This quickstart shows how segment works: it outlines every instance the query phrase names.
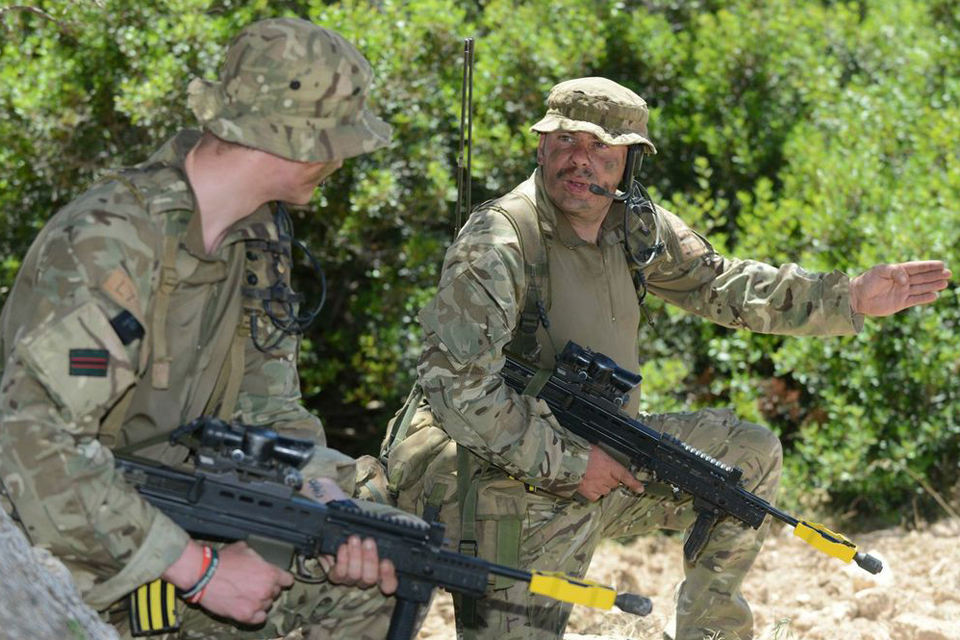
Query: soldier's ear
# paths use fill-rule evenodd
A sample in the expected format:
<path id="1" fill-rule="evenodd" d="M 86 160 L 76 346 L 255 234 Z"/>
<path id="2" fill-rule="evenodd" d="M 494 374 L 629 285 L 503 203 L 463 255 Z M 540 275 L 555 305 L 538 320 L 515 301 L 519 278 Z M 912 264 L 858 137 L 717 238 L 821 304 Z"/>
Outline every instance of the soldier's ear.
<path id="1" fill-rule="evenodd" d="M 539 137 L 538 146 L 536 156 L 536 160 L 538 165 L 542 166 L 544 158 L 544 147 L 546 136 L 542 134 Z"/>

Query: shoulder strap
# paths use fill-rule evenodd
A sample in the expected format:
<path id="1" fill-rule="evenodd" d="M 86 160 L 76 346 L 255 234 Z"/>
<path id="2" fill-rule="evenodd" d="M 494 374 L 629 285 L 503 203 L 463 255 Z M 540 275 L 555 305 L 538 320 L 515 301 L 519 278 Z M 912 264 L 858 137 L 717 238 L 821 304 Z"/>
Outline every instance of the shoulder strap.
<path id="1" fill-rule="evenodd" d="M 550 307 L 550 293 L 547 239 L 541 226 L 535 203 L 527 194 L 517 191 L 500 200 L 493 208 L 504 216 L 513 227 L 517 235 L 524 264 L 525 286 L 519 319 L 511 341 L 505 350 L 517 354 L 529 362 L 538 362 L 541 347 L 535 335 L 541 322 L 545 328 L 549 327 L 548 311 Z"/>
<path id="2" fill-rule="evenodd" d="M 388 425 L 387 433 L 381 445 L 380 456 L 381 461 L 386 461 L 394 445 L 404 441 L 409 430 L 412 420 L 418 409 L 424 394 L 419 384 L 415 381 L 399 414 Z M 394 484 L 400 479 L 396 477 Z"/>
<path id="3" fill-rule="evenodd" d="M 168 350 L 166 328 L 170 297 L 176 287 L 178 280 L 178 274 L 176 268 L 176 257 L 179 245 L 179 237 L 165 234 L 160 269 L 160 283 L 156 294 L 151 322 L 152 326 L 152 343 L 154 358 L 152 368 L 152 384 L 155 389 L 167 389 L 169 385 L 169 371 L 171 360 Z"/>

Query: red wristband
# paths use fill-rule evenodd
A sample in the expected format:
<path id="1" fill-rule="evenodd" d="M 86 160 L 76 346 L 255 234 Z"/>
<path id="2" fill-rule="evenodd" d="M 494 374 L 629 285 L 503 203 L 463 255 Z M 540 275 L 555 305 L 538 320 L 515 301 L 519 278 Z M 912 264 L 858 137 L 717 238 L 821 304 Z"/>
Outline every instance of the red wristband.
<path id="1" fill-rule="evenodd" d="M 197 582 L 189 589 L 182 592 L 181 597 L 187 602 L 193 604 L 199 603 L 203 596 L 206 588 L 213 576 L 218 564 L 218 555 L 216 549 L 208 546 L 203 546 L 203 557 L 201 569 L 201 574 Z"/>

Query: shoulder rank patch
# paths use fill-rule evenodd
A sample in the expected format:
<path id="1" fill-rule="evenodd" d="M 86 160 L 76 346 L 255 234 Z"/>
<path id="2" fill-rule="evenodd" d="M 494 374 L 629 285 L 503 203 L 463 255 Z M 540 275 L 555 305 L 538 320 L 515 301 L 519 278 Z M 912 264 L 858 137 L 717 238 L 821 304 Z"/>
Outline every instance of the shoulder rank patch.
<path id="1" fill-rule="evenodd" d="M 139 301 L 136 288 L 131 278 L 121 269 L 112 270 L 101 285 L 101 290 L 112 300 L 121 307 L 130 311 L 138 321 L 143 322 L 143 313 Z"/>
<path id="2" fill-rule="evenodd" d="M 106 377 L 109 361 L 109 352 L 104 349 L 71 349 L 69 352 L 69 376 Z"/>

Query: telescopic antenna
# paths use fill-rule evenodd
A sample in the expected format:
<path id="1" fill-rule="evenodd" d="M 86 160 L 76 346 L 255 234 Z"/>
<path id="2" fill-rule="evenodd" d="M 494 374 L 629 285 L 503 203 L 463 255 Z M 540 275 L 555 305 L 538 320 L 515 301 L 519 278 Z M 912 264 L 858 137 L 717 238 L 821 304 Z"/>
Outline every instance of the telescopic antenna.
<path id="1" fill-rule="evenodd" d="M 474 55 L 474 37 L 464 39 L 463 72 L 461 91 L 461 102 L 460 135 L 458 159 L 457 200 L 454 233 L 454 239 L 462 226 L 464 212 L 469 216 L 471 209 L 472 142 L 472 120 L 473 102 L 472 98 Z"/>

